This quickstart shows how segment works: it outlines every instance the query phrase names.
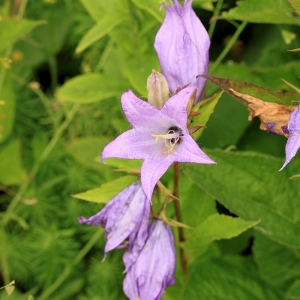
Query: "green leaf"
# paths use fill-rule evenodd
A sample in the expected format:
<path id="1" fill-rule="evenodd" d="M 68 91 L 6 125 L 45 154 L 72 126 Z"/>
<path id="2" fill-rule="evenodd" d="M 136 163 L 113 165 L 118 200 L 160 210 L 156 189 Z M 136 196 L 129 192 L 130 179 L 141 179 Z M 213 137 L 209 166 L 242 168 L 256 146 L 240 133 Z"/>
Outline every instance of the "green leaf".
<path id="1" fill-rule="evenodd" d="M 3 65 L 0 69 L 0 72 L 4 72 L 4 80 L 2 84 L 0 96 L 0 143 L 2 142 L 10 135 L 13 128 L 15 117 L 15 95 L 12 86 L 11 78 L 9 70 L 4 69 Z"/>
<path id="2" fill-rule="evenodd" d="M 277 300 L 283 300 L 282 295 L 278 295 L 275 291 L 259 278 L 258 273 L 251 259 L 234 256 L 228 256 L 221 258 L 214 258 L 204 262 L 199 262 L 191 265 L 191 270 L 189 273 L 189 278 L 182 295 L 177 299 L 185 299 L 228 300 L 230 299 L 235 300 L 239 299 L 248 300 L 264 300 L 268 299 Z"/>
<path id="3" fill-rule="evenodd" d="M 77 76 L 68 81 L 58 89 L 56 97 L 63 102 L 84 103 L 90 103 L 100 101 L 112 97 L 118 97 L 126 88 L 123 83 L 119 81 L 115 82 L 114 78 L 110 78 L 102 74 L 95 73 L 86 74 Z"/>
<path id="4" fill-rule="evenodd" d="M 291 283 L 293 281 L 300 277 L 299 260 L 299 250 L 293 249 L 284 245 L 278 243 L 266 237 L 258 232 L 255 233 L 254 245 L 252 249 L 253 251 L 255 261 L 259 269 L 261 275 L 264 280 L 275 287 L 278 287 L 282 290 L 287 290 Z"/>
<path id="5" fill-rule="evenodd" d="M 124 74 L 130 83 L 134 88 L 136 90 L 143 96 L 147 97 L 147 91 L 146 87 L 147 79 L 151 74 L 153 69 L 160 69 L 157 57 L 152 51 L 151 53 L 147 53 L 138 56 L 134 56 L 129 59 L 125 61 Z"/>
<path id="6" fill-rule="evenodd" d="M 287 0 L 288 2 L 292 7 L 297 14 L 300 15 L 300 4 L 299 0 Z"/>
<path id="7" fill-rule="evenodd" d="M 286 294 L 286 297 L 293 300 L 297 300 L 300 299 L 300 279 L 297 279 L 292 285 L 289 289 Z"/>
<path id="8" fill-rule="evenodd" d="M 200 247 L 204 245 L 208 244 L 216 240 L 225 239 L 229 239 L 237 236 L 248 229 L 258 224 L 260 221 L 246 221 L 242 219 L 224 215 L 216 214 L 210 216 L 203 222 L 193 231 L 190 232 L 187 237 L 188 240 L 182 244 L 183 247 L 192 248 Z"/>
<path id="9" fill-rule="evenodd" d="M 1 163 L 0 168 L 0 183 L 8 186 L 11 185 L 17 185 L 23 182 L 27 177 L 26 172 L 22 165 L 21 156 L 21 144 L 19 140 L 14 140 L 1 147 L 0 152 L 0 159 Z"/>
<path id="10" fill-rule="evenodd" d="M 86 200 L 91 202 L 102 203 L 106 203 L 112 198 L 135 181 L 137 180 L 137 177 L 128 175 L 104 184 L 99 188 L 94 189 L 86 191 L 87 192 L 77 194 L 72 196 L 75 198 Z"/>
<path id="11" fill-rule="evenodd" d="M 99 0 L 80 0 L 80 1 L 93 19 L 96 21 L 100 20 L 103 16 L 104 12 L 103 10 L 103 6 Z"/>
<path id="12" fill-rule="evenodd" d="M 210 116 L 214 111 L 215 107 L 217 104 L 223 93 L 223 91 L 220 91 L 214 95 L 210 98 L 202 101 L 197 104 L 193 109 L 193 111 L 196 111 L 201 113 L 200 115 L 193 117 L 193 126 L 205 126 L 209 120 Z M 205 128 L 201 128 L 193 134 L 193 138 L 197 139 L 201 136 Z M 208 101 L 205 100 L 210 100 Z"/>
<path id="13" fill-rule="evenodd" d="M 232 9 L 227 12 L 222 13 L 221 19 L 232 19 L 251 22 L 254 23 L 260 23 L 283 24 L 295 24 L 300 25 L 300 21 L 298 17 L 293 16 L 293 12 L 291 8 L 285 0 L 250 0 L 246 1 L 238 1 L 236 7 Z"/>
<path id="14" fill-rule="evenodd" d="M 34 28 L 43 23 L 45 22 L 43 21 L 34 21 L 22 19 L 7 19 L 5 20 L 1 20 L 0 23 L 0 50 L 4 49 L 8 46 L 13 43 L 18 39 L 28 33 Z"/>
<path id="15" fill-rule="evenodd" d="M 86 137 L 74 140 L 68 144 L 67 151 L 79 162 L 90 167 L 95 167 L 98 169 L 104 166 L 100 162 L 100 156 L 104 147 L 112 139 L 102 136 L 104 137 Z"/>
<path id="16" fill-rule="evenodd" d="M 75 51 L 76 53 L 80 53 L 92 44 L 100 39 L 110 32 L 113 28 L 125 20 L 124 14 L 117 12 L 113 12 L 111 13 L 107 14 L 100 19 L 84 36 L 80 41 Z"/>
<path id="17" fill-rule="evenodd" d="M 211 158 L 217 162 L 217 165 L 190 165 L 188 171 L 183 172 L 196 184 L 220 202 L 232 212 L 244 219 L 249 220 L 262 220 L 259 224 L 253 227 L 262 233 L 279 242 L 290 246 L 300 248 L 300 207 L 297 202 L 300 197 L 300 187 L 298 182 L 287 180 L 291 175 L 295 174 L 299 167 L 296 159 L 289 166 L 279 173 L 278 170 L 284 161 L 275 158 L 262 155 L 258 153 L 246 153 L 240 152 L 230 153 L 217 150 L 213 151 L 205 151 Z"/>
<path id="18" fill-rule="evenodd" d="M 146 1 L 140 0 L 131 0 L 137 7 L 148 12 L 149 13 L 154 17 L 161 23 L 163 22 L 164 14 L 162 13 L 164 10 L 159 11 L 159 2 L 156 0 L 150 0 Z"/>
<path id="19" fill-rule="evenodd" d="M 245 104 L 248 103 L 245 99 L 238 96 L 238 93 L 245 95 L 249 95 L 259 99 L 266 102 L 271 102 L 286 105 L 295 105 L 294 101 L 300 96 L 296 93 L 288 93 L 274 92 L 266 88 L 258 86 L 248 82 L 243 82 L 226 78 L 222 78 L 209 75 L 201 75 L 206 78 L 222 89 L 224 90 L 236 99 Z"/>

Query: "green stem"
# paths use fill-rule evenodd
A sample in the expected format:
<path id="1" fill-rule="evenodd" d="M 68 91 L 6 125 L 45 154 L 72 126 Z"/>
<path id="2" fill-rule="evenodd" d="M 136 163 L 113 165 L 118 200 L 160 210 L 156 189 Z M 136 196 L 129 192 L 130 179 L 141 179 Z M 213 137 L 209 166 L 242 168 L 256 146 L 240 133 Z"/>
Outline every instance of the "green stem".
<path id="1" fill-rule="evenodd" d="M 67 278 L 70 274 L 75 266 L 81 261 L 90 250 L 103 233 L 103 229 L 101 228 L 97 230 L 93 236 L 80 252 L 77 255 L 69 265 L 67 265 L 62 273 L 44 293 L 39 297 L 37 298 L 40 300 L 49 299 L 49 296 L 55 292 L 62 284 Z"/>
<path id="2" fill-rule="evenodd" d="M 223 2 L 223 0 L 220 0 L 218 1 L 213 14 L 213 20 L 209 28 L 208 34 L 209 32 L 209 37 L 212 38 L 213 34 L 217 21 L 214 17 L 218 15 L 220 14 L 218 13 L 220 13 Z"/>
<path id="3" fill-rule="evenodd" d="M 213 73 L 218 66 L 222 61 L 228 53 L 240 35 L 244 29 L 246 27 L 247 23 L 246 21 L 243 21 L 238 28 L 227 45 L 226 46 L 221 53 L 210 69 L 210 72 Z"/>
<path id="4" fill-rule="evenodd" d="M 57 130 L 47 146 L 46 147 L 40 157 L 35 163 L 28 176 L 28 179 L 21 185 L 19 190 L 15 197 L 12 200 L 4 216 L 2 221 L 4 225 L 8 221 L 13 211 L 22 197 L 22 196 L 27 189 L 29 185 L 31 179 L 35 176 L 38 171 L 41 164 L 48 156 L 62 135 L 64 131 L 68 126 L 73 118 L 78 109 L 80 105 L 78 104 L 74 104 L 66 116 L 65 120 Z"/>
<path id="5" fill-rule="evenodd" d="M 175 162 L 174 165 L 174 186 L 173 195 L 179 198 L 179 163 Z M 183 248 L 179 246 L 179 253 L 181 266 L 184 276 L 187 276 L 187 261 L 185 257 L 184 249 Z M 177 221 L 182 223 L 182 218 L 180 206 L 180 202 L 178 200 L 174 200 L 173 202 Z M 184 232 L 182 227 L 178 227 L 178 231 L 179 241 L 180 243 L 185 241 Z"/>
<path id="6" fill-rule="evenodd" d="M 7 261 L 6 249 L 8 249 L 4 246 L 6 243 L 6 234 L 4 230 L 4 228 L 0 228 L 0 238 L 1 244 L 0 255 L 1 253 L 0 261 L 2 273 L 3 278 L 5 286 L 6 285 L 8 285 L 10 281 L 9 275 L 9 271 Z"/>
<path id="7" fill-rule="evenodd" d="M 28 0 L 23 0 L 21 3 L 18 13 L 18 17 L 21 18 L 24 16 L 25 9 L 27 4 Z"/>

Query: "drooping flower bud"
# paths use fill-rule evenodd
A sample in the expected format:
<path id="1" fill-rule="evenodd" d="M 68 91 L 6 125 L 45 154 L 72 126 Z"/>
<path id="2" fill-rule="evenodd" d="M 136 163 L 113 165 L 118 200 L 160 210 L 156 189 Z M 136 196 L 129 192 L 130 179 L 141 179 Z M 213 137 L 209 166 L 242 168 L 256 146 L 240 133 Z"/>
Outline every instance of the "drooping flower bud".
<path id="1" fill-rule="evenodd" d="M 118 194 L 109 202 L 105 206 L 102 210 L 95 215 L 87 219 L 83 217 L 78 218 L 78 222 L 90 225 L 99 225 L 105 228 L 105 237 L 106 241 L 105 251 L 105 255 L 110 251 L 118 247 L 127 239 L 129 240 L 129 246 L 131 254 L 130 262 L 134 262 L 140 251 L 144 245 L 148 235 L 148 224 L 150 213 L 150 203 L 145 194 L 140 183 L 134 183 Z"/>
<path id="2" fill-rule="evenodd" d="M 152 72 L 150 76 L 149 76 L 147 80 L 148 98 L 148 102 L 153 106 L 159 109 L 161 109 L 165 103 L 169 98 L 169 87 L 166 78 L 160 73 L 154 70 L 152 70 Z"/>
<path id="3" fill-rule="evenodd" d="M 207 32 L 201 22 L 192 9 L 192 0 L 185 0 L 183 6 L 176 0 L 174 0 L 174 3 L 170 0 L 171 6 L 163 5 L 166 10 L 166 16 L 163 23 L 156 36 L 154 46 L 157 52 L 162 72 L 166 78 L 171 92 L 175 93 L 178 88 L 181 88 L 189 84 L 198 87 L 196 102 L 200 100 L 200 97 L 203 90 L 206 79 L 201 77 L 195 78 L 201 74 L 206 74 L 208 70 L 209 60 L 209 54 L 210 40 Z"/>
<path id="4" fill-rule="evenodd" d="M 174 275 L 176 263 L 174 240 L 172 231 L 169 225 L 160 220 L 154 220 L 149 227 L 149 235 L 144 247 L 140 253 L 135 263 L 131 267 L 127 273 L 123 283 L 123 290 L 130 300 L 157 300 L 161 299 L 163 293 L 166 288 L 167 287 L 175 283 Z"/>

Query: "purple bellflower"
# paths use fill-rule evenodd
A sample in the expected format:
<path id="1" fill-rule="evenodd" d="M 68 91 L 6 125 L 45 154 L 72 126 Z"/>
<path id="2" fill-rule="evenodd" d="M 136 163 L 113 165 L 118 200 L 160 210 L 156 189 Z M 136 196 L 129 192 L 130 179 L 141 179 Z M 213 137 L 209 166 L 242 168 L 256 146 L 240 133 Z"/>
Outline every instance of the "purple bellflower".
<path id="1" fill-rule="evenodd" d="M 78 217 L 78 221 L 85 224 L 98 226 L 99 225 L 105 228 L 105 240 L 106 238 L 105 255 L 113 249 L 122 247 L 121 244 L 128 238 L 128 250 L 131 254 L 128 260 L 128 265 L 134 262 L 138 255 L 138 254 L 144 245 L 148 235 L 148 225 L 150 213 L 150 204 L 144 192 L 140 183 L 134 183 L 118 194 L 108 202 L 102 210 L 95 215 L 87 219 L 83 217 Z"/>
<path id="2" fill-rule="evenodd" d="M 154 220 L 149 227 L 149 233 L 148 238 L 144 247 L 141 251 L 135 263 L 131 267 L 127 273 L 123 283 L 123 290 L 130 300 L 157 300 L 161 299 L 163 293 L 167 286 L 174 285 L 175 281 L 174 275 L 176 264 L 176 258 L 173 234 L 170 226 L 159 220 Z"/>
<path id="3" fill-rule="evenodd" d="M 279 171 L 281 171 L 291 160 L 296 154 L 298 150 L 300 147 L 300 103 L 298 107 L 295 111 L 291 113 L 288 124 L 287 129 L 282 129 L 289 133 L 288 139 L 285 150 L 286 154 L 286 158 L 285 162 L 282 167 Z"/>
<path id="4" fill-rule="evenodd" d="M 197 75 L 208 73 L 210 40 L 206 30 L 199 19 L 194 12 L 192 8 L 192 0 L 184 0 L 183 7 L 177 0 L 171 1 L 171 6 L 163 5 L 166 10 L 166 16 L 163 23 L 156 36 L 154 46 L 158 55 L 159 60 L 163 75 L 166 77 L 171 92 L 175 93 L 177 88 L 189 85 L 198 87 L 196 102 L 200 100 L 200 97 L 204 87 L 205 82 L 205 78 L 200 77 L 196 78 Z"/>
<path id="5" fill-rule="evenodd" d="M 144 191 L 150 201 L 155 186 L 157 182 L 173 162 L 192 162 L 204 164 L 215 164 L 199 147 L 190 135 L 187 128 L 187 107 L 189 100 L 196 87 L 187 87 L 170 98 L 160 110 L 135 96 L 131 91 L 125 92 L 121 98 L 122 107 L 127 119 L 133 127 L 119 136 L 105 147 L 102 153 L 102 160 L 112 157 L 117 157 L 127 159 L 144 159 L 141 169 L 141 180 Z"/>

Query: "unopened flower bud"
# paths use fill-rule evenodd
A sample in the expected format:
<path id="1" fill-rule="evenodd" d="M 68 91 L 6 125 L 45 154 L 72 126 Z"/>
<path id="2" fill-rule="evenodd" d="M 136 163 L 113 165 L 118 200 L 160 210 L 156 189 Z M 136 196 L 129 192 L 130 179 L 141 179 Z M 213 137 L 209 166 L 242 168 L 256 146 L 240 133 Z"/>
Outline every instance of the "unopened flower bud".
<path id="1" fill-rule="evenodd" d="M 147 80 L 148 98 L 148 102 L 153 106 L 159 109 L 161 109 L 166 102 L 169 98 L 169 89 L 167 81 L 165 77 L 160 73 L 154 70 L 152 70 L 152 72 L 150 76 L 149 76 Z"/>

